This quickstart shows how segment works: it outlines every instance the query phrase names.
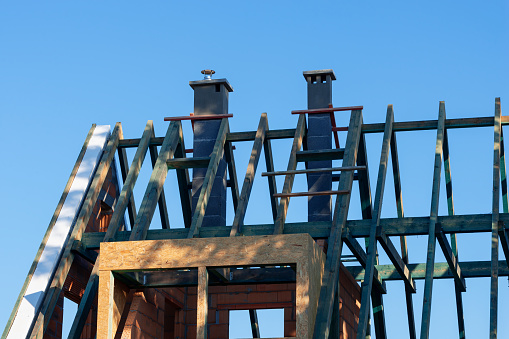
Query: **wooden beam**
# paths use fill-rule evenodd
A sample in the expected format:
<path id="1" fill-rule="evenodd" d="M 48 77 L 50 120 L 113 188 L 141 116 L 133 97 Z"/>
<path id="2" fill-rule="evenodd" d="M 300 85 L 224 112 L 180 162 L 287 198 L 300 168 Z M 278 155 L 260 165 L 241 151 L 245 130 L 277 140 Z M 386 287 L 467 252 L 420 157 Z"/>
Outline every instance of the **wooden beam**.
<path id="1" fill-rule="evenodd" d="M 266 138 L 267 140 L 286 139 L 294 138 L 295 134 L 295 129 L 279 129 L 277 130 L 271 130 L 267 131 Z M 251 131 L 249 132 L 239 132 L 229 133 L 227 137 L 227 141 L 230 142 L 253 141 L 256 137 L 256 131 Z"/>
<path id="2" fill-rule="evenodd" d="M 442 100 L 439 105 L 439 115 L 437 131 L 437 140 L 436 142 L 433 181 L 430 220 L 429 226 L 428 245 L 426 267 L 426 276 L 424 290 L 422 315 L 421 328 L 421 339 L 427 339 L 429 336 L 429 329 L 431 317 L 431 303 L 435 257 L 436 239 L 436 227 L 438 212 L 440 185 L 443 145 L 445 126 L 445 104 Z"/>
<path id="3" fill-rule="evenodd" d="M 344 231 L 342 235 L 342 239 L 359 262 L 361 266 L 365 268 L 367 263 L 367 256 L 364 250 L 355 238 L 351 237 L 348 231 Z M 373 271 L 374 281 L 373 279 L 375 289 L 377 290 L 377 293 L 383 294 L 387 294 L 386 284 L 381 278 L 376 268 L 375 267 Z"/>
<path id="4" fill-rule="evenodd" d="M 233 150 L 234 146 L 230 143 L 225 143 L 225 159 L 227 163 L 227 167 L 229 179 L 228 181 L 231 190 L 233 206 L 236 211 L 239 201 L 239 189 L 236 170 L 235 160 Z"/>
<path id="5" fill-rule="evenodd" d="M 506 171 L 505 152 L 503 132 L 503 127 L 500 130 L 500 169 L 501 183 L 502 197 L 503 213 L 509 213 L 508 193 Z M 504 223 L 499 221 L 499 232 L 500 242 L 507 262 L 509 265 L 509 235 L 505 228 Z"/>
<path id="6" fill-rule="evenodd" d="M 333 190 L 329 191 L 309 192 L 282 193 L 278 193 L 274 194 L 274 197 L 285 198 L 293 197 L 314 196 L 338 195 L 346 195 L 350 194 L 350 191 L 344 190 L 331 191 Z"/>
<path id="7" fill-rule="evenodd" d="M 159 196 L 158 203 L 158 207 L 160 215 L 162 228 L 165 229 L 170 229 L 170 225 L 165 196 L 163 186 L 161 189 Z M 158 158 L 157 146 L 149 146 L 150 155 L 152 167 L 155 168 L 156 163 Z M 152 137 L 155 137 L 153 129 L 152 131 Z"/>
<path id="8" fill-rule="evenodd" d="M 267 125 L 265 140 L 263 144 L 266 167 L 268 172 L 274 172 L 274 166 L 272 152 L 271 141 L 267 136 L 270 131 Z M 275 177 L 268 177 L 268 183 L 271 206 L 271 208 L 274 222 L 276 220 L 277 216 L 278 199 L 273 196 L 277 191 L 277 186 Z"/>
<path id="9" fill-rule="evenodd" d="M 463 276 L 466 278 L 489 278 L 491 275 L 491 261 L 478 261 L 466 262 L 462 261 L 461 264 Z M 390 264 L 388 265 L 375 265 L 378 271 L 381 279 L 384 281 L 402 281 L 401 275 L 397 271 L 394 265 Z M 447 262 L 435 263 L 434 268 L 434 279 L 454 279 L 454 277 Z M 408 267 L 414 280 L 422 280 L 426 278 L 426 263 L 419 263 L 417 264 L 408 264 Z M 351 273 L 355 280 L 360 281 L 364 279 L 365 271 L 362 266 L 347 266 L 348 271 Z M 499 276 L 509 276 L 509 268 L 505 262 L 500 262 L 499 269 Z"/>
<path id="10" fill-rule="evenodd" d="M 208 157 L 197 157 L 195 158 L 177 158 L 171 159 L 166 162 L 168 167 L 168 169 L 179 169 L 200 168 L 207 168 L 211 159 Z"/>
<path id="11" fill-rule="evenodd" d="M 379 168 L 373 208 L 373 213 L 367 250 L 366 271 L 366 277 L 361 285 L 361 305 L 357 333 L 357 339 L 364 339 L 366 336 L 366 332 L 370 310 L 370 298 L 372 294 L 373 274 L 376 262 L 377 250 L 377 234 L 383 234 L 380 225 L 380 221 L 387 168 L 387 164 L 390 150 L 390 141 L 392 134 L 392 128 L 394 117 L 392 105 L 388 105 L 386 119 Z M 382 332 L 383 337 L 386 337 L 384 328 Z M 401 264 L 395 260 L 395 263 Z"/>
<path id="12" fill-rule="evenodd" d="M 437 223 L 436 226 L 436 232 L 435 230 L 436 237 L 441 247 L 447 262 L 449 265 L 455 279 L 455 283 L 457 284 L 460 289 L 460 292 L 466 292 L 466 285 L 462 274 L 461 269 L 455 255 L 454 255 L 447 239 L 439 223 Z"/>
<path id="13" fill-rule="evenodd" d="M 129 166 L 126 152 L 127 153 L 125 148 L 118 148 L 117 152 L 118 154 L 120 169 L 122 177 L 122 181 L 124 185 L 129 171 Z M 134 224 L 136 217 L 136 207 L 133 194 L 131 195 L 128 206 L 128 214 L 131 228 Z"/>
<path id="14" fill-rule="evenodd" d="M 395 266 L 402 277 L 405 284 L 409 289 L 411 293 L 416 293 L 416 289 L 415 284 L 413 280 L 406 264 L 400 256 L 391 240 L 389 239 L 383 231 L 377 233 L 377 239 L 385 251 L 391 261 Z"/>
<path id="15" fill-rule="evenodd" d="M 210 160 L 200 193 L 193 217 L 190 229 L 189 228 L 188 239 L 199 235 L 199 230 L 203 221 L 208 202 L 219 163 L 223 157 L 226 137 L 229 128 L 228 125 L 228 119 L 222 119 L 217 138 L 212 152 L 210 158 Z"/>
<path id="16" fill-rule="evenodd" d="M 493 117 L 478 117 L 475 118 L 446 119 L 445 126 L 448 129 L 480 127 L 485 127 L 494 126 L 495 121 Z M 397 122 L 395 123 L 393 128 L 395 132 L 408 131 L 431 130 L 436 130 L 438 125 L 438 120 L 427 120 L 425 121 L 419 121 Z M 377 123 L 375 124 L 363 124 L 362 129 L 362 133 L 379 133 L 384 131 L 384 123 Z M 502 125 L 509 125 L 509 116 L 501 116 Z"/>
<path id="17" fill-rule="evenodd" d="M 442 216 L 437 219 L 446 234 L 455 233 L 491 232 L 491 215 L 457 215 L 452 217 Z M 408 217 L 401 219 L 393 218 L 381 219 L 380 223 L 383 227 L 387 236 L 418 235 L 424 235 L 428 234 L 429 217 Z M 285 223 L 285 234 L 309 233 L 314 238 L 326 238 L 331 232 L 331 222 L 307 222 Z M 169 230 L 149 230 L 146 238 L 152 240 L 173 239 L 182 239 L 187 237 L 188 229 L 178 228 Z M 369 220 L 349 220 L 346 225 L 352 238 L 369 237 Z M 243 235 L 249 236 L 254 235 L 269 235 L 273 233 L 274 224 L 261 224 L 257 225 L 243 225 Z M 200 229 L 200 237 L 204 238 L 211 237 L 228 237 L 231 231 L 231 226 L 217 226 Z M 87 249 L 97 249 L 104 236 L 104 232 L 91 232 L 83 235 L 82 242 Z M 115 241 L 128 241 L 132 231 L 120 231 L 115 237 Z M 502 222 L 508 223 L 506 214 L 500 214 Z M 509 231 L 506 226 L 505 233 Z"/>
<path id="18" fill-rule="evenodd" d="M 499 238 L 498 234 L 499 224 L 499 212 L 500 190 L 500 148 L 501 132 L 502 128 L 501 123 L 501 113 L 500 98 L 496 98 L 495 103 L 494 130 L 494 152 L 493 175 L 493 188 L 492 211 L 492 227 L 491 260 L 491 272 L 490 295 L 490 339 L 497 339 L 497 333 L 498 301 L 498 269 L 499 263 L 498 259 L 499 255 Z"/>
<path id="19" fill-rule="evenodd" d="M 334 212 L 326 259 L 320 292 L 317 312 L 313 337 L 315 339 L 328 337 L 333 310 L 334 296 L 337 290 L 342 248 L 343 244 L 342 237 L 342 233 L 347 219 L 351 195 L 337 196 Z M 351 166 L 355 165 L 357 158 L 358 147 L 360 140 L 362 121 L 362 111 L 353 111 L 351 114 L 343 161 L 343 166 Z M 353 183 L 353 172 L 346 172 L 342 174 L 337 190 L 351 190 Z"/>
<path id="20" fill-rule="evenodd" d="M 115 236 L 121 225 L 125 211 L 132 200 L 133 190 L 148 149 L 150 139 L 153 132 L 153 121 L 149 120 L 146 125 L 139 145 L 121 191 L 117 203 L 114 207 L 113 212 L 107 231 L 104 235 L 102 242 L 115 241 Z M 100 252 L 96 261 L 89 278 L 83 295 L 79 304 L 68 338 L 79 339 L 80 337 L 91 307 L 97 293 L 99 273 L 98 272 L 100 260 Z"/>
<path id="21" fill-rule="evenodd" d="M 459 128 L 486 127 L 495 125 L 493 117 L 479 117 L 473 118 L 446 119 L 446 126 L 448 129 Z M 416 121 L 398 122 L 394 123 L 394 130 L 399 132 L 404 131 L 433 130 L 437 128 L 437 120 L 429 120 L 425 121 Z M 286 139 L 293 138 L 295 134 L 295 129 L 279 129 L 268 131 L 266 138 L 269 140 Z M 232 142 L 253 141 L 256 135 L 256 131 L 247 131 L 245 132 L 239 132 L 229 133 L 227 137 L 227 142 Z M 384 123 L 375 123 L 373 124 L 363 124 L 362 129 L 362 133 L 383 133 L 384 129 Z M 119 148 L 124 148 L 137 147 L 139 143 L 140 139 L 124 139 L 119 144 Z M 151 138 L 150 146 L 161 146 L 163 142 L 164 137 Z M 502 125 L 509 125 L 509 117 L 501 116 Z"/>
<path id="22" fill-rule="evenodd" d="M 139 209 L 137 218 L 129 239 L 131 241 L 145 239 L 149 227 L 155 211 L 156 206 L 166 178 L 168 170 L 166 164 L 167 160 L 173 157 L 176 149 L 182 137 L 182 131 L 180 122 L 171 122 L 169 126 L 163 143 L 159 152 L 159 154 L 144 195 L 141 205 Z"/>
<path id="23" fill-rule="evenodd" d="M 236 236 L 237 234 L 242 232 L 241 228 L 243 225 L 245 215 L 255 176 L 256 171 L 260 157 L 263 144 L 264 143 L 266 130 L 268 129 L 267 114 L 263 112 L 258 126 L 257 135 L 254 142 L 249 162 L 247 168 L 239 200 L 239 204 L 236 208 L 230 236 Z"/>
<path id="24" fill-rule="evenodd" d="M 451 165 L 449 149 L 448 135 L 447 128 L 445 128 L 444 133 L 443 153 L 444 161 L 444 167 L 446 186 L 448 213 L 451 216 L 455 214 L 454 210 L 454 206 L 452 184 Z M 466 288 L 464 280 L 458 279 L 459 275 L 457 274 L 455 285 L 455 290 L 459 339 L 465 339 L 465 331 L 462 296 L 462 289 Z M 457 240 L 456 236 L 453 232 L 450 236 L 451 238 L 451 254 L 448 259 L 448 263 L 452 264 L 453 259 L 458 262 Z M 449 245 L 446 238 L 441 240 L 444 228 L 440 227 L 439 242 L 444 253 L 448 252 L 447 248 Z M 454 266 L 449 265 L 452 269 Z"/>
<path id="25" fill-rule="evenodd" d="M 404 218 L 404 212 L 402 196 L 401 181 L 398 156 L 396 135 L 393 130 L 390 144 L 391 152 L 391 158 L 393 174 L 394 186 L 398 218 L 400 219 Z M 412 291 L 409 286 L 405 283 L 405 295 L 407 310 L 407 317 L 409 332 L 409 339 L 417 339 L 416 333 L 415 320 L 413 306 Z M 409 263 L 408 256 L 408 251 L 406 237 L 405 235 L 400 236 L 401 258 L 407 267 Z"/>
<path id="26" fill-rule="evenodd" d="M 69 193 L 69 191 L 80 166 L 88 146 L 90 140 L 97 125 L 93 124 L 90 129 L 86 137 L 81 150 L 75 163 L 65 187 L 56 208 L 36 254 L 35 258 L 30 268 L 14 306 L 1 337 L 2 339 L 6 338 L 14 321 L 16 315 L 22 300 L 39 262 L 42 254 L 52 230 L 57 220 L 66 199 Z"/>
<path id="27" fill-rule="evenodd" d="M 121 124 L 117 123 L 103 152 L 99 164 L 76 221 L 63 252 L 53 278 L 50 284 L 34 325 L 28 337 L 31 338 L 36 338 L 40 332 L 44 333 L 49 323 L 53 311 L 74 258 L 72 247 L 75 240 L 80 240 L 91 216 L 94 207 L 113 160 L 119 140 L 122 136 L 122 131 Z"/>
<path id="28" fill-rule="evenodd" d="M 335 149 L 313 150 L 309 150 L 297 151 L 296 156 L 297 162 L 321 161 L 322 160 L 338 160 L 343 159 L 344 155 L 345 149 L 341 148 L 339 149 Z"/>
<path id="29" fill-rule="evenodd" d="M 200 266 L 198 269 L 198 280 L 197 303 L 197 328 L 196 339 L 207 339 L 207 328 L 208 306 L 208 289 L 209 275 L 206 267 Z"/>
<path id="30" fill-rule="evenodd" d="M 192 217 L 192 202 L 190 178 L 188 169 L 177 169 L 176 171 L 182 210 L 184 224 L 186 228 L 190 228 Z M 186 158 L 185 146 L 184 142 L 184 138 L 182 136 L 180 144 L 176 148 L 175 155 L 176 158 Z"/>
<path id="31" fill-rule="evenodd" d="M 287 170 L 290 171 L 295 170 L 297 165 L 297 153 L 300 149 L 305 135 L 306 129 L 305 115 L 299 115 L 297 127 L 295 133 L 289 160 Z M 285 221 L 289 203 L 289 197 L 284 197 L 280 199 L 277 213 L 277 217 L 274 223 L 274 234 L 281 234 L 283 233 Z M 282 193 L 285 194 L 291 193 L 293 185 L 294 180 L 294 176 L 293 174 L 286 175 L 283 188 Z"/>
<path id="32" fill-rule="evenodd" d="M 276 176 L 290 174 L 300 174 L 319 173 L 330 172 L 343 171 L 347 171 L 366 170 L 366 166 L 353 166 L 349 167 L 344 167 L 322 168 L 316 168 L 304 170 L 285 171 L 267 172 L 262 173 L 261 176 Z"/>

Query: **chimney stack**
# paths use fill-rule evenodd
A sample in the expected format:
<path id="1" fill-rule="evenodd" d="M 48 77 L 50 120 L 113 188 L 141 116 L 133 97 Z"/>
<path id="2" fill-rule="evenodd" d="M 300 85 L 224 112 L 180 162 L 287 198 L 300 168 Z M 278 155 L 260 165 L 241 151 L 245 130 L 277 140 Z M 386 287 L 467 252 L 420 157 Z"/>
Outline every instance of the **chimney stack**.
<path id="1" fill-rule="evenodd" d="M 332 81 L 337 79 L 332 69 L 322 70 L 304 71 L 303 74 L 307 82 L 308 98 L 308 109 L 328 108 L 332 103 Z M 329 113 L 322 114 L 308 114 L 307 145 L 308 150 L 332 149 L 332 127 Z M 331 204 L 332 200 L 331 196 L 316 196 L 308 198 L 308 221 L 331 221 Z M 313 173 L 307 175 L 308 183 L 309 192 L 328 191 L 332 189 L 332 173 Z M 325 161 L 318 161 L 308 162 L 308 168 L 332 168 L 332 160 Z"/>
<path id="2" fill-rule="evenodd" d="M 228 100 L 229 92 L 233 92 L 233 89 L 226 79 L 212 79 L 213 70 L 203 70 L 202 72 L 205 76 L 205 80 L 193 81 L 188 82 L 194 91 L 194 116 L 207 115 L 219 115 L 228 114 Z M 226 175 L 227 165 L 224 155 L 218 167 L 202 226 L 226 226 L 226 195 L 227 179 Z M 221 119 L 215 120 L 198 120 L 194 122 L 193 157 L 209 157 L 213 149 L 218 133 L 221 122 Z M 207 168 L 193 168 L 192 189 L 192 208 L 194 212 L 200 194 Z"/>

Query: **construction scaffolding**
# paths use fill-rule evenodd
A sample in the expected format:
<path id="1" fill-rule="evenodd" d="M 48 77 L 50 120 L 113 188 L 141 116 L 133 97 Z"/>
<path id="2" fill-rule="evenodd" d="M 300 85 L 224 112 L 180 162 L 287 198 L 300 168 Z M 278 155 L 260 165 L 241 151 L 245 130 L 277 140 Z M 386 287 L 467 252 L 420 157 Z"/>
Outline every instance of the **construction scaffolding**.
<path id="1" fill-rule="evenodd" d="M 121 123 L 117 123 L 103 148 L 90 182 L 48 281 L 31 319 L 26 320 L 26 338 L 43 338 L 75 257 L 84 258 L 93 264 L 69 337 L 80 338 L 92 305 L 99 293 L 99 308 L 107 318 L 98 330 L 97 338 L 113 338 L 117 332 L 121 315 L 130 289 L 198 285 L 198 318 L 195 334 L 188 337 L 207 338 L 207 289 L 209 285 L 227 286 L 232 284 L 298 282 L 299 266 L 285 258 L 278 261 L 226 262 L 160 266 L 165 269 L 186 268 L 190 273 L 171 271 L 157 276 L 155 266 L 127 266 L 124 271 L 103 258 L 101 242 L 122 242 L 117 249 L 129 250 L 130 246 L 138 253 L 145 240 L 154 241 L 153 246 L 175 246 L 168 240 L 187 239 L 185 243 L 196 241 L 197 246 L 207 246 L 207 237 L 213 243 L 220 237 L 228 237 L 228 243 L 235 248 L 239 235 L 246 245 L 264 235 L 268 242 L 283 235 L 304 234 L 326 243 L 323 263 L 317 259 L 320 269 L 305 273 L 308 279 L 322 278 L 316 296 L 310 292 L 309 304 L 316 303 L 316 317 L 304 321 L 314 326 L 302 333 L 303 319 L 297 316 L 297 338 L 339 338 L 339 288 L 343 243 L 347 246 L 359 264 L 345 268 L 362 285 L 356 335 L 357 339 L 365 339 L 370 330 L 370 315 L 372 311 L 376 338 L 387 338 L 383 302 L 386 281 L 399 280 L 404 282 L 407 307 L 409 337 L 425 339 L 429 334 L 434 279 L 454 279 L 459 338 L 465 338 L 462 295 L 466 290 L 465 279 L 475 277 L 491 278 L 489 338 L 497 338 L 498 277 L 509 276 L 509 215 L 503 133 L 502 125 L 509 124 L 509 117 L 502 117 L 499 97 L 495 101 L 494 117 L 446 119 L 445 102 L 440 102 L 438 120 L 395 122 L 392 105 L 388 106 L 384 123 L 363 124 L 362 107 L 333 107 L 330 87 L 336 75 L 330 70 L 304 72 L 308 87 L 308 109 L 291 112 L 299 116 L 295 129 L 269 130 L 267 114 L 262 114 L 257 130 L 231 133 L 229 126 L 227 104 L 214 111 L 207 107 L 210 96 L 220 92 L 225 97 L 233 90 L 225 79 L 195 81 L 190 83 L 194 90 L 213 91 L 195 100 L 195 112 L 192 116 L 168 118 L 169 126 L 165 137 L 155 137 L 152 120 L 148 122 L 140 139 L 123 139 Z M 491 214 L 456 215 L 454 210 L 448 134 L 450 129 L 494 127 L 493 201 Z M 423 217 L 404 217 L 396 136 L 399 131 L 437 130 L 430 215 Z M 106 232 L 85 232 L 95 205 L 104 197 L 101 190 L 114 161 L 117 152 L 123 182 L 111 207 L 112 212 Z M 265 158 L 266 172 L 260 175 L 267 178 L 273 224 L 245 225 L 244 220 L 262 152 Z M 459 262 L 456 233 L 491 232 L 491 261 Z M 372 202 L 365 137 L 368 133 L 381 133 L 383 138 L 374 198 Z M 389 161 L 392 165 L 398 218 L 380 218 Z M 134 206 L 133 190 L 148 150 L 151 156 L 153 170 L 139 209 Z M 425 263 L 408 263 L 407 236 L 428 235 L 427 257 Z M 239 186 L 232 144 L 241 142 L 254 142 L 244 179 Z M 290 197 L 309 196 L 308 222 L 286 223 Z M 286 171 L 275 171 L 271 143 L 275 139 L 293 139 Z M 45 238 L 1 338 L 15 338 L 10 333 L 46 242 Z M 166 204 L 167 197 L 180 197 L 185 228 L 171 229 Z M 421 331 L 416 330 L 412 295 L 416 292 L 415 279 L 425 279 Z M 358 182 L 363 220 L 347 220 L 354 180 Z M 231 190 L 235 213 L 232 225 L 226 226 L 221 204 L 227 185 Z M 105 285 L 109 273 L 124 284 L 125 294 L 121 302 L 114 298 L 111 286 L 103 291 L 99 287 Z M 185 150 L 182 120 L 192 120 L 195 139 L 193 150 Z M 438 216 L 442 166 L 444 170 L 448 216 Z M 175 170 L 179 191 L 165 196 L 163 185 L 170 170 Z M 310 190 L 302 192 L 292 192 L 295 175 L 306 174 Z M 339 111 L 350 112 L 349 126 L 337 126 L 334 113 Z M 149 230 L 157 205 L 160 212 L 162 230 Z M 379 266 L 377 249 L 379 244 L 393 264 Z M 255 310 L 250 310 L 254 337 L 259 337 Z M 437 240 L 446 262 L 435 262 Z M 283 189 L 278 193 L 275 176 L 285 176 Z M 126 148 L 137 148 L 131 164 L 127 161 Z M 338 132 L 347 132 L 345 147 L 339 145 Z M 96 126 L 90 132 L 77 164 L 81 162 L 87 145 Z M 198 143 L 213 138 L 209 149 Z M 399 237 L 401 248 L 397 249 L 391 237 Z M 125 230 L 126 210 L 132 230 Z M 332 167 L 332 160 L 342 160 L 341 167 Z M 217 202 L 219 212 L 208 213 Z M 499 260 L 500 244 L 506 260 Z M 67 186 L 56 216 L 67 195 Z M 109 246 L 108 258 L 112 257 L 113 246 Z M 298 163 L 304 163 L 306 169 L 297 169 Z M 48 230 L 48 235 L 56 222 L 55 217 Z M 170 260 L 174 253 L 169 250 L 166 257 Z M 338 182 L 337 190 L 332 189 L 332 182 Z M 499 211 L 501 194 L 503 211 Z M 358 241 L 364 237 L 366 247 Z M 193 169 L 191 181 L 188 169 Z"/>

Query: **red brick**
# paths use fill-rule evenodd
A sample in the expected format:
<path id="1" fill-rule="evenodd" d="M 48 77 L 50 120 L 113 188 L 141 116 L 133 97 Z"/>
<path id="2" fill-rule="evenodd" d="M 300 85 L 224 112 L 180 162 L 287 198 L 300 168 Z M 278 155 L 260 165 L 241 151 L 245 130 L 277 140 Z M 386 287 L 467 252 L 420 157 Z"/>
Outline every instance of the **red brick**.
<path id="1" fill-rule="evenodd" d="M 294 321 L 295 319 L 295 308 L 291 307 L 291 308 L 286 307 L 288 308 L 284 308 L 284 321 Z"/>
<path id="2" fill-rule="evenodd" d="M 277 293 L 268 293 L 254 292 L 256 293 L 252 293 L 248 294 L 248 302 L 251 303 L 262 303 L 277 302 Z"/>
<path id="3" fill-rule="evenodd" d="M 296 337 L 296 321 L 285 321 L 284 324 L 284 336 L 287 337 Z"/>
<path id="4" fill-rule="evenodd" d="M 209 325 L 208 329 L 209 331 L 209 338 L 228 338 L 229 330 L 229 325 L 223 324 L 218 324 L 216 325 Z"/>
<path id="5" fill-rule="evenodd" d="M 196 309 L 197 305 L 197 295 L 189 295 L 187 298 L 186 304 L 186 308 L 191 309 Z"/>
<path id="6" fill-rule="evenodd" d="M 190 311 L 185 311 L 185 320 L 186 324 L 196 324 L 197 322 L 197 310 L 188 310 Z"/>
<path id="7" fill-rule="evenodd" d="M 208 311 L 207 322 L 209 324 L 215 324 L 216 322 L 216 310 L 212 309 L 213 310 L 209 309 Z"/>
<path id="8" fill-rule="evenodd" d="M 293 301 L 293 293 L 290 291 L 282 291 L 277 293 L 277 301 L 280 302 L 289 302 Z"/>
<path id="9" fill-rule="evenodd" d="M 219 310 L 215 312 L 218 312 L 219 314 L 219 323 L 222 324 L 229 324 L 229 311 L 227 310 Z"/>
<path id="10" fill-rule="evenodd" d="M 290 288 L 289 290 L 288 284 L 257 284 L 256 286 L 256 290 L 259 291 L 278 291 L 291 290 Z M 293 290 L 295 290 L 295 286 L 294 284 Z"/>
<path id="11" fill-rule="evenodd" d="M 209 308 L 215 308 L 217 307 L 217 303 L 218 295 L 216 294 L 213 294 L 209 295 Z"/>
<path id="12" fill-rule="evenodd" d="M 208 293 L 211 294 L 223 293 L 227 292 L 227 287 L 225 286 L 209 286 L 208 289 Z"/>
<path id="13" fill-rule="evenodd" d="M 228 293 L 236 292 L 249 293 L 256 289 L 254 286 L 242 285 L 228 285 L 226 289 Z"/>
<path id="14" fill-rule="evenodd" d="M 186 339 L 195 339 L 196 337 L 196 325 L 187 325 L 186 328 Z"/>

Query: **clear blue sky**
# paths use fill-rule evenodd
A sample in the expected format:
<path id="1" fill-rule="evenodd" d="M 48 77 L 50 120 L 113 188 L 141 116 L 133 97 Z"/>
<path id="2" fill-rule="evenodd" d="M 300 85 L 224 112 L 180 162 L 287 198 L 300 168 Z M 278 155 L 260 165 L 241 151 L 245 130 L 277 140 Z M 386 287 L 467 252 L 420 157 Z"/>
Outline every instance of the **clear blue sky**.
<path id="1" fill-rule="evenodd" d="M 384 122 L 387 104 L 394 104 L 396 121 L 437 119 L 439 100 L 445 100 L 448 117 L 493 116 L 495 97 L 501 97 L 503 113 L 509 100 L 509 4 L 504 1 L 477 2 L 431 1 L 424 3 L 394 2 L 285 1 L 271 2 L 207 2 L 61 1 L 5 1 L 0 4 L 0 155 L 2 160 L 0 194 L 1 227 L 0 248 L 2 263 L 0 325 L 3 329 L 87 133 L 92 123 L 113 125 L 121 120 L 125 138 L 139 137 L 147 120 L 153 119 L 157 136 L 163 135 L 167 126 L 162 117 L 189 114 L 193 108 L 193 92 L 187 81 L 201 79 L 200 69 L 215 68 L 217 78 L 227 78 L 236 91 L 230 94 L 231 131 L 255 130 L 261 112 L 267 112 L 271 128 L 293 128 L 297 122 L 290 110 L 306 108 L 306 87 L 301 71 L 328 68 L 334 69 L 338 78 L 333 87 L 334 106 L 364 105 L 364 122 Z M 457 214 L 488 213 L 491 209 L 493 132 L 490 128 L 477 131 L 451 131 L 450 136 L 454 194 Z M 405 212 L 409 217 L 429 215 L 435 132 L 398 133 Z M 474 338 L 486 337 L 489 326 L 489 279 L 467 280 L 468 289 L 464 296 L 467 336 Z M 434 284 L 431 338 L 457 338 L 453 286 L 453 281 L 439 281 Z M 391 283 L 385 301 L 389 338 L 407 338 L 402 282 Z M 463 236 L 459 237 L 460 260 L 489 260 L 490 236 Z M 262 223 L 270 220 L 270 215 L 255 212 L 268 207 L 266 184 L 258 174 L 253 194 L 262 195 L 249 207 L 246 223 Z M 499 337 L 508 337 L 509 291 L 507 279 L 500 279 Z M 373 188 L 380 152 L 380 136 L 368 136 L 368 151 Z M 409 239 L 411 262 L 425 262 L 426 236 Z M 288 142 L 275 142 L 276 168 L 285 170 L 290 146 Z M 251 144 L 237 145 L 236 157 L 239 178 L 243 178 Z M 296 199 L 290 204 L 289 221 L 305 220 L 305 200 Z M 395 217 L 395 206 L 390 177 L 387 183 L 383 217 Z M 418 283 L 418 292 L 414 297 L 416 320 L 420 326 L 423 283 Z M 359 219 L 360 209 L 354 195 L 350 217 Z M 177 211 L 169 211 L 176 227 L 182 224 Z M 442 191 L 440 213 L 447 214 L 445 195 Z M 146 168 L 137 187 L 144 187 L 149 172 Z M 192 141 L 190 129 L 186 127 L 188 146 Z M 303 181 L 299 179 L 294 190 L 302 190 Z M 142 188 L 136 191 L 138 204 L 143 193 Z M 436 261 L 443 261 L 439 248 Z M 168 191 L 174 185 L 169 178 Z"/>

